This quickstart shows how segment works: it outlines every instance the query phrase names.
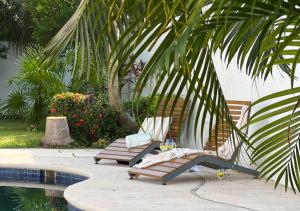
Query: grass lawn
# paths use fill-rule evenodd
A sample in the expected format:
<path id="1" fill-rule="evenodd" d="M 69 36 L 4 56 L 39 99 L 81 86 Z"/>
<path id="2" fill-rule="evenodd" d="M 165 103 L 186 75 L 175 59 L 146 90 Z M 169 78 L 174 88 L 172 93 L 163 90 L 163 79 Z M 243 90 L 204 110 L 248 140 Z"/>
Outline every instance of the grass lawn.
<path id="1" fill-rule="evenodd" d="M 44 132 L 39 130 L 35 131 L 31 131 L 28 124 L 24 123 L 19 120 L 15 121 L 8 121 L 0 120 L 0 148 L 32 148 L 39 147 L 40 145 L 40 141 L 44 134 Z"/>

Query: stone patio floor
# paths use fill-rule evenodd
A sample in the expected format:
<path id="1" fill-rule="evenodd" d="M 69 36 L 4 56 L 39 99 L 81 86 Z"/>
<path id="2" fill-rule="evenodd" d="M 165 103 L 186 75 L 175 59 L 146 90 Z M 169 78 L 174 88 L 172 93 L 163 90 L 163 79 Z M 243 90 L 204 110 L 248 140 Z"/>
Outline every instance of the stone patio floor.
<path id="1" fill-rule="evenodd" d="M 46 149 L 0 149 L 0 167 L 9 167 L 34 168 L 68 172 L 88 176 L 88 180 L 76 184 L 68 187 L 64 193 L 65 198 L 73 205 L 81 209 L 89 211 L 99 211 L 103 210 L 108 211 L 144 211 L 153 210 L 157 211 L 164 210 L 176 211 L 223 210 L 252 210 L 273 211 L 288 210 L 295 211 L 300 210 L 300 196 L 296 195 L 290 190 L 286 193 L 283 187 L 279 187 L 275 191 L 273 182 L 266 183 L 262 180 L 253 179 L 251 176 L 228 170 L 223 179 L 219 180 L 215 175 L 215 171 L 201 166 L 201 172 L 193 173 L 186 173 L 178 177 L 164 187 L 161 183 L 142 176 L 139 180 L 129 180 L 127 172 L 128 166 L 118 165 L 113 161 L 103 160 L 97 165 L 94 164 L 93 157 L 99 150 L 86 149 L 70 150 Z"/>

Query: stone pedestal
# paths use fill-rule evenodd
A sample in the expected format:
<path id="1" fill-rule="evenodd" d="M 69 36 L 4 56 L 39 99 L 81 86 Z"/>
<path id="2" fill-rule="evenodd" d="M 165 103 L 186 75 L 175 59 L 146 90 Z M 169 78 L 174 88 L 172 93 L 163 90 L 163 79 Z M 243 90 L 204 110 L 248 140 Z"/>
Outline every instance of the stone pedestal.
<path id="1" fill-rule="evenodd" d="M 53 146 L 65 146 L 71 143 L 71 138 L 69 133 L 69 129 L 67 119 L 66 117 L 47 117 L 46 123 L 46 127 L 45 136 L 42 140 L 42 143 L 44 147 Z"/>

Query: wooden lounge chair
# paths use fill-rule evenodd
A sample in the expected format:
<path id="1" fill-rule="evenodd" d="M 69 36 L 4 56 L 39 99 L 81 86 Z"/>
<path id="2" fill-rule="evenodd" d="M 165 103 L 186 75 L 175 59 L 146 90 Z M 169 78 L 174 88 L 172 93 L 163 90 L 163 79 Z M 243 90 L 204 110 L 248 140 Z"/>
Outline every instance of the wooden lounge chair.
<path id="1" fill-rule="evenodd" d="M 127 148 L 124 137 L 116 140 L 107 147 L 105 149 L 101 150 L 99 154 L 94 157 L 96 165 L 100 160 L 104 159 L 113 160 L 117 161 L 118 164 L 126 164 L 132 166 L 140 161 L 142 157 L 151 152 L 159 148 L 160 142 L 152 142 L 149 144 L 141 146 L 131 148 Z M 184 101 L 181 97 L 177 102 L 172 113 L 172 122 L 167 137 L 175 138 L 175 140 L 180 129 L 181 129 L 180 118 L 181 113 L 183 109 Z M 172 105 L 174 101 L 172 98 L 168 103 L 167 107 L 165 111 L 163 111 L 165 100 L 162 100 L 158 110 L 157 116 L 171 116 Z M 187 109 L 184 113 L 184 120 L 186 119 L 188 112 Z"/>
<path id="2" fill-rule="evenodd" d="M 203 152 L 194 154 L 180 158 L 173 159 L 169 161 L 163 162 L 141 169 L 135 168 L 131 168 L 128 172 L 131 179 L 135 179 L 141 176 L 147 176 L 161 181 L 164 186 L 165 184 L 177 176 L 190 169 L 196 165 L 202 165 L 210 168 L 217 169 L 231 169 L 256 176 L 259 175 L 257 171 L 241 166 L 235 163 L 236 157 L 238 156 L 238 152 L 242 145 L 242 141 L 232 154 L 231 159 L 225 159 L 221 157 L 212 154 Z M 241 110 L 243 105 L 251 104 L 250 102 L 242 101 L 228 101 L 230 111 L 233 119 L 237 122 L 241 115 Z M 218 145 L 222 145 L 228 137 L 228 134 L 219 134 L 218 139 Z M 207 144 L 205 148 L 207 150 L 213 150 L 215 143 L 214 139 L 210 139 Z"/>

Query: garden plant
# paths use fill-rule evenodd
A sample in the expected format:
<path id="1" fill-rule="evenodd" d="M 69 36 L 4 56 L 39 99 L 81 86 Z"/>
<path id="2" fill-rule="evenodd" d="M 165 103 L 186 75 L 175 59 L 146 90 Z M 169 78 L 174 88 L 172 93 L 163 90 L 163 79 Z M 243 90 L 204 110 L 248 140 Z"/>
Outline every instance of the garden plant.
<path id="1" fill-rule="evenodd" d="M 128 133 L 124 128 L 120 122 L 118 112 L 112 111 L 106 102 L 105 98 L 91 95 L 85 95 L 78 93 L 65 92 L 65 93 L 56 94 L 51 101 L 49 111 L 51 116 L 67 116 L 71 137 L 75 140 L 75 145 L 88 147 L 94 144 L 96 147 L 98 142 L 100 144 L 107 143 L 107 144 L 118 138 L 123 137 Z M 106 147 L 103 145 L 100 147 Z"/>

